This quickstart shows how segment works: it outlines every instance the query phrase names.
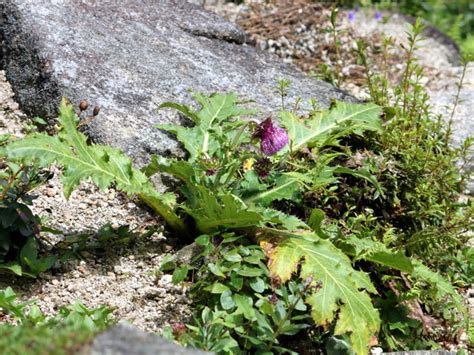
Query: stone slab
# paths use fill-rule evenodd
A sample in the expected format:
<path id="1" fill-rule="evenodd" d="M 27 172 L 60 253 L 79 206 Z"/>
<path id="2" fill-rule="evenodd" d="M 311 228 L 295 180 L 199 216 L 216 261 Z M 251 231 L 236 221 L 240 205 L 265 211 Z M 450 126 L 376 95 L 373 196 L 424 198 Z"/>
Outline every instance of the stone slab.
<path id="1" fill-rule="evenodd" d="M 206 355 L 210 355 L 211 353 L 189 348 L 185 348 L 151 333 L 147 333 L 126 323 L 120 323 L 116 326 L 109 329 L 95 338 L 92 344 L 84 348 L 80 353 L 82 355 Z"/>
<path id="2" fill-rule="evenodd" d="M 262 116 L 280 109 L 280 97 L 275 93 L 276 78 L 286 78 L 292 82 L 288 101 L 292 102 L 297 96 L 307 101 L 313 97 L 323 106 L 327 106 L 331 99 L 352 100 L 350 96 L 328 84 L 309 77 L 290 65 L 282 63 L 280 59 L 245 44 L 245 34 L 241 29 L 199 6 L 179 0 L 1 0 L 0 5 L 0 39 L 2 43 L 0 62 L 16 95 L 16 99 L 26 114 L 50 118 L 55 116 L 60 97 L 64 95 L 76 104 L 82 99 L 101 107 L 101 114 L 89 127 L 88 133 L 93 140 L 122 148 L 140 165 L 146 161 L 150 153 L 175 154 L 179 152 L 178 145 L 165 134 L 151 127 L 157 123 L 179 123 L 179 116 L 171 110 L 155 110 L 160 103 L 171 100 L 191 104 L 189 89 L 206 93 L 234 91 L 243 98 L 255 100 L 254 106 L 262 110 Z"/>

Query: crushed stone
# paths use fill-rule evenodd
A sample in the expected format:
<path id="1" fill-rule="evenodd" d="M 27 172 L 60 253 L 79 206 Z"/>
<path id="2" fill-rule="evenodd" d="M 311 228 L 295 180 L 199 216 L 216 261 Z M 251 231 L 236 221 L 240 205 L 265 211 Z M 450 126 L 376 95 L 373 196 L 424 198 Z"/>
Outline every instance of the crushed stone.
<path id="1" fill-rule="evenodd" d="M 60 179 L 60 169 L 53 167 L 51 171 L 55 175 L 47 183 L 31 191 L 30 195 L 35 196 L 32 207 L 33 212 L 39 215 L 48 227 L 57 230 L 57 234 L 46 233 L 41 236 L 50 248 L 64 240 L 65 236 L 88 233 L 92 234 L 109 223 L 115 230 L 122 226 L 127 226 L 136 233 L 143 233 L 149 227 L 157 227 L 158 231 L 148 238 L 138 240 L 129 247 L 111 244 L 105 246 L 105 252 L 99 253 L 85 251 L 81 252 L 80 259 L 71 259 L 60 266 L 39 275 L 37 279 L 19 278 L 4 274 L 0 279 L 0 290 L 9 286 L 21 295 L 21 301 L 36 299 L 41 310 L 49 315 L 56 314 L 59 308 L 79 300 L 88 307 L 96 307 L 106 305 L 114 309 L 113 315 L 118 319 L 125 320 L 146 331 L 157 332 L 167 325 L 189 319 L 191 313 L 185 287 L 172 285 L 170 275 L 154 275 L 164 254 L 173 250 L 174 240 L 171 245 L 162 231 L 160 219 L 156 217 L 137 201 L 131 200 L 121 193 L 112 188 L 101 191 L 90 182 L 82 182 L 69 198 L 65 199 Z M 8 133 L 20 138 L 28 131 L 29 119 L 19 109 L 10 85 L 6 80 L 4 71 L 0 71 L 0 134 Z"/>

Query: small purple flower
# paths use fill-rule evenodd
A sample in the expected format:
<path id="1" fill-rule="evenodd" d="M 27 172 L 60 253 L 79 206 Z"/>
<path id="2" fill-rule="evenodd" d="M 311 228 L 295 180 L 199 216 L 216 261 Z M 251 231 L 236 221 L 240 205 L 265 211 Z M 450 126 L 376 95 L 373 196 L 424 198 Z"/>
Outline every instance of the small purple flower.
<path id="1" fill-rule="evenodd" d="M 376 11 L 375 15 L 374 16 L 375 20 L 378 21 L 382 20 L 382 13 L 380 11 Z"/>
<path id="2" fill-rule="evenodd" d="M 254 138 L 260 138 L 261 142 L 261 149 L 265 155 L 272 155 L 276 153 L 284 147 L 288 142 L 288 136 L 286 130 L 273 122 L 271 117 L 269 117 L 258 125 L 254 133 Z"/>
<path id="3" fill-rule="evenodd" d="M 183 323 L 175 323 L 171 325 L 172 331 L 172 332 L 176 339 L 178 339 L 183 335 L 186 333 L 187 329 L 186 325 Z"/>
<path id="4" fill-rule="evenodd" d="M 271 293 L 273 294 L 269 296 L 268 299 L 271 304 L 276 304 L 278 301 L 278 297 L 275 293 Z"/>
<path id="5" fill-rule="evenodd" d="M 354 22 L 355 20 L 356 15 L 356 11 L 352 10 L 350 10 L 348 14 L 348 19 L 350 22 Z"/>

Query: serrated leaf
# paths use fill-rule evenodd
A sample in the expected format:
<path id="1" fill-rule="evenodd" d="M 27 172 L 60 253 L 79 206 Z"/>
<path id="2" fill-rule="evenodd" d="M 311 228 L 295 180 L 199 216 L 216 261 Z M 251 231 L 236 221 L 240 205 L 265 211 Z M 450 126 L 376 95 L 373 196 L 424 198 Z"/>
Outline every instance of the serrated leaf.
<path id="1" fill-rule="evenodd" d="M 378 195 L 382 196 L 383 197 L 384 195 L 381 187 L 376 177 L 377 176 L 372 175 L 368 170 L 364 168 L 356 169 L 352 169 L 345 167 L 337 167 L 334 169 L 334 173 L 348 174 L 358 178 L 361 178 L 369 182 L 376 188 Z"/>
<path id="2" fill-rule="evenodd" d="M 340 249 L 344 251 L 347 255 L 354 256 L 356 260 L 362 259 L 377 263 L 394 269 L 409 273 L 413 272 L 413 265 L 412 260 L 401 252 L 394 252 L 387 248 L 383 243 L 373 240 L 365 238 L 361 239 L 353 235 L 352 235 L 336 244 Z"/>
<path id="3" fill-rule="evenodd" d="M 352 133 L 361 134 L 364 130 L 381 131 L 381 126 L 379 118 L 381 112 L 381 108 L 374 104 L 350 104 L 341 102 L 337 102 L 334 108 L 319 113 L 307 120 L 300 119 L 292 113 L 284 111 L 281 115 L 281 123 L 287 130 L 292 150 L 297 151 L 305 147 L 312 147 L 318 143 L 323 143 L 330 135 L 334 137 L 334 131 L 339 130 L 338 137 Z"/>
<path id="4" fill-rule="evenodd" d="M 440 298 L 448 296 L 455 302 L 456 308 L 466 316 L 467 316 L 466 308 L 463 304 L 462 298 L 451 284 L 439 274 L 431 270 L 426 266 L 417 260 L 413 260 L 414 269 L 411 275 L 415 278 L 423 280 L 429 284 L 437 292 L 437 296 Z"/>
<path id="5" fill-rule="evenodd" d="M 233 93 L 225 94 L 215 94 L 208 96 L 198 93 L 193 94 L 194 99 L 202 105 L 200 111 L 191 112 L 188 106 L 173 104 L 174 108 L 191 118 L 197 124 L 193 127 L 182 127 L 178 125 L 156 125 L 155 127 L 162 129 L 175 134 L 177 138 L 184 146 L 190 155 L 189 159 L 190 163 L 202 155 L 212 155 L 220 146 L 211 133 L 212 130 L 221 130 L 220 123 L 233 117 L 240 116 L 246 114 L 252 113 L 253 111 L 242 108 L 238 106 L 236 95 Z M 169 103 L 165 103 L 163 107 L 172 107 Z"/>
<path id="6" fill-rule="evenodd" d="M 207 233 L 218 228 L 238 228 L 251 227 L 256 225 L 263 219 L 259 213 L 249 210 L 245 204 L 235 196 L 231 194 L 226 194 L 218 196 L 213 193 L 209 190 L 202 186 L 195 186 L 199 194 L 199 205 L 192 209 L 184 207 L 189 214 L 194 217 L 199 231 Z"/>
<path id="7" fill-rule="evenodd" d="M 80 181 L 89 178 L 101 189 L 107 188 L 114 182 L 118 189 L 130 194 L 137 194 L 169 223 L 171 227 L 185 234 L 187 230 L 182 221 L 178 218 L 169 204 L 172 200 L 169 193 L 164 199 L 162 194 L 158 193 L 147 179 L 146 175 L 139 170 L 133 169 L 131 160 L 119 150 L 106 146 L 92 144 L 88 145 L 86 136 L 77 130 L 77 117 L 72 107 L 63 98 L 60 109 L 60 114 L 58 119 L 63 128 L 59 135 L 54 137 L 43 134 L 36 134 L 14 141 L 7 145 L 5 151 L 10 159 L 17 159 L 29 163 L 38 161 L 41 166 L 46 167 L 56 163 L 65 167 L 62 178 L 66 198 L 79 185 Z"/>
<path id="8" fill-rule="evenodd" d="M 284 174 L 276 179 L 274 186 L 266 190 L 249 197 L 245 199 L 246 203 L 254 203 L 260 206 L 265 207 L 270 206 L 273 201 L 285 199 L 292 200 L 295 198 L 295 194 L 299 191 L 300 187 L 301 180 L 294 176 Z"/>
<path id="9" fill-rule="evenodd" d="M 278 277 L 283 282 L 288 281 L 295 272 L 301 267 L 300 278 L 304 280 L 311 278 L 314 283 L 320 282 L 320 289 L 308 296 L 306 300 L 312 307 L 312 317 L 317 324 L 325 324 L 336 320 L 335 334 L 350 333 L 350 338 L 354 349 L 357 354 L 367 354 L 370 336 L 378 331 L 380 324 L 378 312 L 373 306 L 367 291 L 375 294 L 376 291 L 367 274 L 353 269 L 349 258 L 328 240 L 320 239 L 313 235 L 313 240 L 308 240 L 311 235 L 307 233 L 301 239 L 301 233 L 295 233 L 293 238 L 285 232 L 286 237 L 278 237 L 278 233 L 274 231 L 266 236 L 264 230 L 260 240 L 263 249 L 269 258 L 269 267 L 272 277 Z"/>
<path id="10" fill-rule="evenodd" d="M 287 230 L 293 230 L 308 229 L 308 226 L 301 220 L 295 216 L 286 214 L 280 211 L 268 208 L 262 210 L 258 210 L 263 217 L 266 223 L 271 224 L 275 226 L 279 226 Z"/>
<path id="11" fill-rule="evenodd" d="M 192 110 L 189 106 L 176 103 L 172 102 L 164 102 L 158 106 L 158 109 L 165 108 L 172 108 L 177 110 L 186 116 L 194 121 L 194 123 L 199 124 L 199 118 Z"/>

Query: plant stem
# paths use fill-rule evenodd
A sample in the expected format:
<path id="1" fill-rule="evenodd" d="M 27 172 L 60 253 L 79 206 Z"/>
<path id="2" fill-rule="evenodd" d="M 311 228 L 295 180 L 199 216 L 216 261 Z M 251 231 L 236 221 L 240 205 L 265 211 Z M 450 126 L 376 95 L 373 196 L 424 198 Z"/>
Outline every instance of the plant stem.
<path id="1" fill-rule="evenodd" d="M 225 169 L 224 169 L 227 164 L 229 159 L 228 160 L 229 155 L 234 153 L 234 151 L 237 147 L 239 140 L 241 136 L 245 130 L 252 122 L 248 122 L 243 125 L 242 125 L 232 141 L 230 147 L 228 151 L 225 155 L 216 174 L 216 176 L 214 182 L 214 188 L 218 188 L 220 185 L 220 180 L 225 172 Z M 236 169 L 233 167 L 234 168 L 230 171 L 225 183 L 226 185 L 230 180 L 231 176 L 235 173 Z"/>
<path id="2" fill-rule="evenodd" d="M 9 178 L 8 184 L 7 185 L 3 191 L 0 197 L 0 201 L 2 201 L 5 197 L 7 193 L 16 179 L 20 172 L 23 171 L 24 167 L 25 166 L 21 165 L 17 172 Z"/>
<path id="3" fill-rule="evenodd" d="M 291 317 L 292 313 L 294 310 L 297 304 L 301 299 L 302 298 L 301 293 L 292 304 L 290 304 L 284 318 L 281 320 L 275 332 L 273 333 L 271 341 L 269 342 L 267 346 L 267 350 L 271 350 L 274 344 L 281 332 L 285 324 Z"/>
<path id="4" fill-rule="evenodd" d="M 454 105 L 448 122 L 448 127 L 446 131 L 445 142 L 446 146 L 449 142 L 449 138 L 452 132 L 452 125 L 455 112 L 459 102 L 460 94 L 463 84 L 466 72 L 467 72 L 468 61 L 466 59 L 463 64 L 463 69 L 456 92 Z"/>

